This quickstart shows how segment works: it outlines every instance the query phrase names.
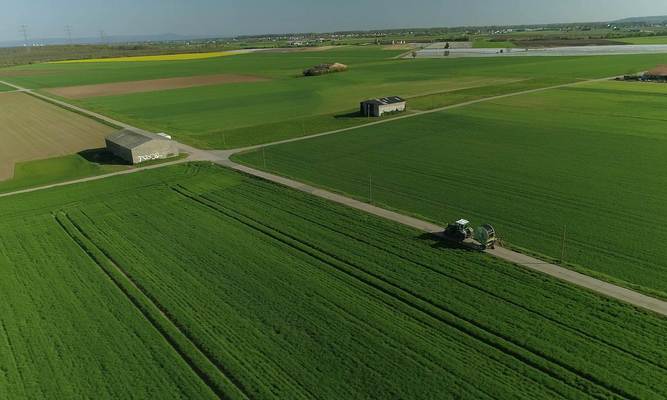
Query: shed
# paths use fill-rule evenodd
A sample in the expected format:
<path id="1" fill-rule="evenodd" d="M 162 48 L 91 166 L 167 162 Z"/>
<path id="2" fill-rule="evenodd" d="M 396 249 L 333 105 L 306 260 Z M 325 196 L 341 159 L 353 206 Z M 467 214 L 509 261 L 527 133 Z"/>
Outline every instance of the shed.
<path id="1" fill-rule="evenodd" d="M 360 112 L 363 116 L 372 117 L 380 117 L 385 113 L 406 111 L 406 102 L 403 98 L 396 96 L 392 96 L 390 97 L 386 97 L 367 100 L 360 103 Z"/>
<path id="2" fill-rule="evenodd" d="M 179 152 L 175 142 L 165 137 L 152 134 L 144 131 L 131 129 L 124 129 L 112 134 L 106 138 L 106 146 L 108 151 L 120 158 L 131 164 L 137 164 L 148 161 L 168 158 L 178 156 Z"/>

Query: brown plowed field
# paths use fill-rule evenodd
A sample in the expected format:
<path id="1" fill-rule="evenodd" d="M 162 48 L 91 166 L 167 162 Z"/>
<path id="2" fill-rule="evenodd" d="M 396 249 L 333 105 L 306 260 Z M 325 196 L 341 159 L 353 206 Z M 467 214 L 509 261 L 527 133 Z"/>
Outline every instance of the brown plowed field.
<path id="1" fill-rule="evenodd" d="M 23 93 L 6 93 L 0 96 L 0 181 L 13 177 L 14 163 L 42 159 L 73 154 L 83 150 L 104 147 L 104 137 L 111 133 L 114 129 L 83 116 L 68 111 Z"/>
<path id="2" fill-rule="evenodd" d="M 138 81 L 133 81 L 101 84 L 55 88 L 46 90 L 50 93 L 59 96 L 72 99 L 76 99 L 147 92 L 193 87 L 234 83 L 244 83 L 265 81 L 268 79 L 260 77 L 247 75 L 225 74 L 216 75 L 185 77 Z"/>

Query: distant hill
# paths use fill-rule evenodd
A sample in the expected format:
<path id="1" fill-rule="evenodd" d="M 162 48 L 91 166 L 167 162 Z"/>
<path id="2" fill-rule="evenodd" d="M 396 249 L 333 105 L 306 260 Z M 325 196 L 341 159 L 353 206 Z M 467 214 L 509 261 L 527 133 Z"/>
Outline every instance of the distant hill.
<path id="1" fill-rule="evenodd" d="M 667 16 L 650 16 L 646 17 L 632 17 L 618 20 L 612 22 L 617 23 L 640 23 L 655 24 L 659 24 L 667 22 Z"/>

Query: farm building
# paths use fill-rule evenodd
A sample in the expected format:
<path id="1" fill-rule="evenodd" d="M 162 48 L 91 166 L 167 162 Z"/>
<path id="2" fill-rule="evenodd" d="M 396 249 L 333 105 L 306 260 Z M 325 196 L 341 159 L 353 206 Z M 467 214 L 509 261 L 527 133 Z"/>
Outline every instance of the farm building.
<path id="1" fill-rule="evenodd" d="M 178 156 L 179 152 L 174 142 L 166 137 L 152 134 L 138 130 L 124 129 L 111 135 L 106 138 L 106 146 L 108 151 L 131 164 L 138 164 L 147 161 L 168 158 Z"/>
<path id="2" fill-rule="evenodd" d="M 645 73 L 642 78 L 645 80 L 667 82 L 667 65 L 663 65 L 655 68 Z"/>
<path id="3" fill-rule="evenodd" d="M 379 117 L 386 113 L 405 111 L 406 107 L 406 101 L 400 97 L 396 96 L 387 97 L 363 101 L 360 105 L 360 111 L 362 115 L 369 117 Z"/>

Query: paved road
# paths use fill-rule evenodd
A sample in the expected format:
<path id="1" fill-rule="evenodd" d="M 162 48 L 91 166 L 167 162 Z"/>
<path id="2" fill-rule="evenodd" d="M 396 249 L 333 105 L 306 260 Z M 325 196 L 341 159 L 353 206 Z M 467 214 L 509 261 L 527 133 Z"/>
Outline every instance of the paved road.
<path id="1" fill-rule="evenodd" d="M 272 143 L 231 150 L 217 151 L 205 151 L 179 143 L 179 148 L 191 154 L 189 159 L 94 177 L 81 179 L 3 194 L 0 194 L 0 198 L 9 196 L 106 178 L 136 172 L 147 169 L 153 169 L 194 160 L 209 161 L 240 172 L 273 182 L 371 214 L 429 233 L 441 233 L 444 228 L 434 224 L 378 207 L 344 196 L 321 189 L 290 179 L 235 163 L 229 158 L 235 154 L 256 149 L 350 131 L 363 127 L 377 125 L 399 120 L 489 101 L 586 83 L 611 79 L 605 78 L 524 91 L 482 99 L 389 119 L 374 122 L 360 126 L 332 131 L 303 137 L 279 141 Z M 485 251 L 490 255 L 535 271 L 540 272 L 611 298 L 654 312 L 667 317 L 667 302 L 585 275 L 573 271 L 505 248 L 497 248 Z M 134 127 L 101 115 L 45 96 L 15 85 L 0 81 L 19 90 L 27 91 L 36 96 L 45 100 L 124 128 Z"/>

